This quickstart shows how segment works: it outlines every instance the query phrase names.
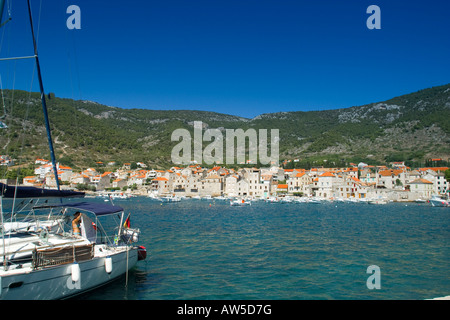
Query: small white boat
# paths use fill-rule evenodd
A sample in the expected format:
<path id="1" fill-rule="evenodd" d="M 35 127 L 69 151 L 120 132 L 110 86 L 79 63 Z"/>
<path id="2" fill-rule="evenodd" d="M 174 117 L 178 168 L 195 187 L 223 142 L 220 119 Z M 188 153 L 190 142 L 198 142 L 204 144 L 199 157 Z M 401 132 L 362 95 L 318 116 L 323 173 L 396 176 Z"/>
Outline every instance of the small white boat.
<path id="1" fill-rule="evenodd" d="M 374 205 L 383 204 L 387 204 L 388 202 L 387 200 L 381 199 L 373 199 L 375 200 L 370 200 L 369 199 L 368 204 L 376 204 Z"/>
<path id="2" fill-rule="evenodd" d="M 215 200 L 228 200 L 228 198 L 223 196 L 218 196 L 213 198 Z"/>
<path id="3" fill-rule="evenodd" d="M 298 203 L 307 203 L 308 201 L 309 200 L 305 197 L 299 197 L 294 200 L 294 201 Z"/>
<path id="4" fill-rule="evenodd" d="M 450 207 L 450 203 L 448 199 L 444 199 L 443 197 L 437 195 L 433 195 L 431 199 L 430 200 L 431 205 L 434 207 Z"/>
<path id="5" fill-rule="evenodd" d="M 119 199 L 125 200 L 130 198 L 130 196 L 122 193 L 114 193 L 110 195 L 113 200 L 121 200 Z"/>
<path id="6" fill-rule="evenodd" d="M 294 200 L 290 197 L 284 197 L 282 198 L 281 198 L 280 202 L 283 203 L 292 203 Z"/>
<path id="7" fill-rule="evenodd" d="M 243 199 L 239 200 L 239 199 L 237 200 L 231 200 L 230 202 L 230 206 L 246 206 L 251 205 L 251 202 L 249 201 L 247 201 Z"/>
<path id="8" fill-rule="evenodd" d="M 265 201 L 269 203 L 278 203 L 281 201 L 276 197 L 270 197 L 265 200 Z"/>
<path id="9" fill-rule="evenodd" d="M 177 196 L 167 196 L 165 197 L 161 197 L 160 200 L 162 202 L 180 202 L 181 200 L 181 198 Z"/>

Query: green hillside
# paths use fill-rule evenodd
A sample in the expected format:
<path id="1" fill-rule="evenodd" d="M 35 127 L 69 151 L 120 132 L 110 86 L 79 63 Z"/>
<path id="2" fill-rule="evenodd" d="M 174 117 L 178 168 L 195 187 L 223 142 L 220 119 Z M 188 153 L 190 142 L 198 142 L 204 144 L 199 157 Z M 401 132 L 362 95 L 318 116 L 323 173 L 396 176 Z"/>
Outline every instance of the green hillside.
<path id="1" fill-rule="evenodd" d="M 351 108 L 322 111 L 270 113 L 249 119 L 214 112 L 194 111 L 166 111 L 139 109 L 125 109 L 107 106 L 92 102 L 59 98 L 50 93 L 47 100 L 57 158 L 64 164 L 76 167 L 94 166 L 97 161 L 135 162 L 140 161 L 156 167 L 171 167 L 170 154 L 177 142 L 170 142 L 174 129 L 183 128 L 193 132 L 193 121 L 202 121 L 207 128 L 238 129 L 280 129 L 280 158 L 285 159 L 301 158 L 303 162 L 319 164 L 325 160 L 336 165 L 345 162 L 364 161 L 379 163 L 395 160 L 406 160 L 411 163 L 423 164 L 428 157 L 441 157 L 447 159 L 450 155 L 450 83 L 398 97 L 389 100 Z M 40 157 L 49 158 L 47 142 L 39 94 L 17 91 L 4 91 L 7 115 L 2 121 L 8 125 L 8 129 L 0 129 L 1 154 L 8 154 L 23 164 Z M 204 142 L 204 148 L 210 142 Z"/>

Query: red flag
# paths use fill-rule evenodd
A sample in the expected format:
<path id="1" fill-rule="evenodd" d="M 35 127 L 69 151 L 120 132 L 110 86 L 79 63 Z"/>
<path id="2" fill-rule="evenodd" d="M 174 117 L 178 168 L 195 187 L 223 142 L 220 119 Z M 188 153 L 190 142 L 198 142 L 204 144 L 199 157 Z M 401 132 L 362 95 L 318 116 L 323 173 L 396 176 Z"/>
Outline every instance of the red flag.
<path id="1" fill-rule="evenodd" d="M 130 228 L 130 218 L 128 217 L 125 222 L 124 224 L 124 228 Z"/>

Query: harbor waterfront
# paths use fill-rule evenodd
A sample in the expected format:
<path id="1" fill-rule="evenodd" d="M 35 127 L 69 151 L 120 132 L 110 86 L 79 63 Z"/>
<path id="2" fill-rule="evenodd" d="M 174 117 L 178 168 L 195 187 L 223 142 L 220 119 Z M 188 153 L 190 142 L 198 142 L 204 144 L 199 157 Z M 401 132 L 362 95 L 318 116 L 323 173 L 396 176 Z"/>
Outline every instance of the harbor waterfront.
<path id="1" fill-rule="evenodd" d="M 217 300 L 258 299 L 280 300 L 305 299 L 327 300 L 332 299 L 430 299 L 450 295 L 450 250 L 448 243 L 450 232 L 448 215 L 450 211 L 447 207 L 433 207 L 428 203 L 388 203 L 384 205 L 369 205 L 365 203 L 324 202 L 318 203 L 272 203 L 257 201 L 248 206 L 230 206 L 229 201 L 184 199 L 178 202 L 162 202 L 146 197 L 136 197 L 131 200 L 114 200 L 133 216 L 131 226 L 138 226 L 142 230 L 140 241 L 148 250 L 147 260 L 138 262 L 135 268 L 130 272 L 127 287 L 123 278 L 107 286 L 79 297 L 88 300 L 182 300 L 213 299 Z M 367 283 L 371 274 L 367 272 L 368 266 L 379 266 L 380 289 L 369 289 Z"/>
<path id="2" fill-rule="evenodd" d="M 302 300 L 398 300 L 450 299 L 449 257 L 450 159 L 450 86 L 447 72 L 431 76 L 428 70 L 448 70 L 446 34 L 442 5 L 405 15 L 401 5 L 384 10 L 392 30 L 371 38 L 360 29 L 381 30 L 381 8 L 377 5 L 359 8 L 352 5 L 281 5 L 277 2 L 244 4 L 206 2 L 171 4 L 144 2 L 137 5 L 84 4 L 60 4 L 56 1 L 0 0 L 0 104 L 0 242 L 0 300 L 140 300 L 171 301 L 179 304 L 177 314 L 211 315 L 216 309 L 189 306 L 185 300 L 257 301 L 261 304 L 223 304 L 222 314 L 272 314 L 272 305 L 263 301 Z M 406 21 L 421 21 L 420 29 L 391 27 L 406 25 Z M 378 48 L 389 43 L 389 56 L 368 48 Z M 397 62 L 406 50 L 411 65 Z M 335 17 L 344 23 L 336 28 Z M 404 94 L 392 98 L 394 90 Z M 323 29 L 330 21 L 334 27 Z"/>

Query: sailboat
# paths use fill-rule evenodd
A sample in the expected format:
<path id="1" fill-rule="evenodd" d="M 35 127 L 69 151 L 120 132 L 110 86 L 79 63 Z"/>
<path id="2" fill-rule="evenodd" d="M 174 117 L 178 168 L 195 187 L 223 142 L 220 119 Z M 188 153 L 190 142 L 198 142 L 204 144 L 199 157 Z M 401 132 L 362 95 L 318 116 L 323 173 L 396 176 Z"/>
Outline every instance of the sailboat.
<path id="1" fill-rule="evenodd" d="M 139 239 L 140 229 L 131 228 L 130 215 L 126 216 L 123 208 L 111 204 L 80 201 L 74 202 L 65 200 L 84 197 L 84 193 L 60 189 L 50 128 L 32 20 L 30 1 L 27 0 L 31 30 L 35 53 L 31 58 L 35 59 L 41 94 L 41 99 L 50 151 L 57 188 L 53 190 L 30 187 L 22 187 L 0 184 L 0 217 L 1 221 L 0 248 L 0 298 L 5 300 L 58 299 L 68 298 L 102 286 L 120 277 L 128 277 L 128 272 L 138 261 L 146 258 L 146 249 L 136 244 Z M 2 24 L 1 19 L 5 1 L 0 0 L 0 28 Z"/>
<path id="2" fill-rule="evenodd" d="M 101 203 L 77 202 L 46 206 L 35 206 L 27 216 L 27 222 L 34 221 L 27 226 L 19 224 L 3 233 L 1 241 L 3 242 L 0 251 L 0 299 L 8 299 L 20 300 L 43 299 L 47 300 L 68 298 L 102 286 L 126 274 L 140 260 L 145 259 L 145 248 L 133 245 L 139 238 L 140 229 L 131 229 L 124 222 L 124 211 L 122 207 Z M 81 214 L 80 233 L 72 231 L 74 215 Z M 120 222 L 115 226 L 106 221 L 101 222 L 101 217 L 120 217 Z"/>

